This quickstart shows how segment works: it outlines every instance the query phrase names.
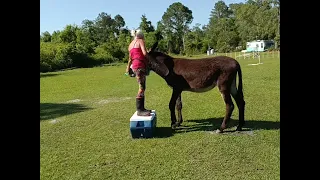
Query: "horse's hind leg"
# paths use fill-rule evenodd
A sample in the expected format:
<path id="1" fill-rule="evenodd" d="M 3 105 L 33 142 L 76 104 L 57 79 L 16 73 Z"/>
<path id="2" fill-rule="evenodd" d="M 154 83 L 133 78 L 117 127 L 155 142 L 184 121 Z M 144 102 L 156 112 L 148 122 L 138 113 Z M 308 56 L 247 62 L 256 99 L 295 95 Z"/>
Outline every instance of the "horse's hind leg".
<path id="1" fill-rule="evenodd" d="M 239 112 L 239 125 L 238 125 L 236 130 L 239 131 L 241 131 L 243 126 L 244 126 L 245 123 L 244 118 L 245 101 L 244 100 L 243 94 L 242 92 L 238 92 L 236 86 L 236 79 L 234 79 L 231 86 L 231 94 L 235 101 L 237 105 Z"/>
<path id="2" fill-rule="evenodd" d="M 181 94 L 180 94 L 177 99 L 176 102 L 176 109 L 178 113 L 178 121 L 177 125 L 180 126 L 181 125 L 183 121 L 182 114 L 182 105 Z"/>
<path id="3" fill-rule="evenodd" d="M 222 122 L 220 129 L 217 130 L 217 133 L 222 133 L 225 128 L 226 128 L 232 114 L 234 107 L 234 105 L 231 98 L 230 91 L 230 87 L 229 89 L 225 83 L 224 85 L 220 85 L 219 87 L 220 93 L 221 91 L 221 96 L 223 97 L 226 107 L 226 113 Z"/>

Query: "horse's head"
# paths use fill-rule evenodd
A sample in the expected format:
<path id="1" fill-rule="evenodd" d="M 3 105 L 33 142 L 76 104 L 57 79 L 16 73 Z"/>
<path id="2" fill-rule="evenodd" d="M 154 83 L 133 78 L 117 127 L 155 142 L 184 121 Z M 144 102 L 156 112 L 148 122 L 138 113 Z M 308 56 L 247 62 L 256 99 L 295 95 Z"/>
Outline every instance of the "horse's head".
<path id="1" fill-rule="evenodd" d="M 149 68 L 155 72 L 159 75 L 164 78 L 165 77 L 169 74 L 169 70 L 167 66 L 164 62 L 166 59 L 170 58 L 170 57 L 160 52 L 155 51 L 156 48 L 158 44 L 158 42 L 156 42 L 152 47 L 147 54 L 148 64 Z"/>

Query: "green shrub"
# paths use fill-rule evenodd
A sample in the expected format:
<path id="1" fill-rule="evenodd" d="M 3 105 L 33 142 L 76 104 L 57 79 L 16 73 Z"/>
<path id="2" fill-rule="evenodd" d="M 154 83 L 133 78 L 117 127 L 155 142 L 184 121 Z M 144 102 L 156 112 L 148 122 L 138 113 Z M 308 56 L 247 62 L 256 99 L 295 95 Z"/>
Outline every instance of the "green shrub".
<path id="1" fill-rule="evenodd" d="M 72 58 L 72 46 L 67 44 L 59 44 L 56 48 L 56 52 L 55 56 L 53 60 L 53 69 L 56 70 L 67 68 L 73 67 L 72 66 L 73 62 L 71 56 Z"/>
<path id="2" fill-rule="evenodd" d="M 71 43 L 60 43 L 44 42 L 40 42 L 40 72 L 45 72 L 59 70 L 72 67 L 91 67 L 105 62 L 101 61 L 97 61 L 92 55 L 85 51 L 88 50 L 83 46 L 79 44 L 75 45 Z M 103 60 L 107 62 L 111 61 L 114 61 L 110 55 Z"/>
<path id="3" fill-rule="evenodd" d="M 118 61 L 120 60 L 117 58 L 116 58 L 109 53 L 111 52 L 108 52 L 105 48 L 100 46 L 95 49 L 95 53 L 92 56 L 93 59 L 98 62 L 104 64 L 110 63 Z"/>

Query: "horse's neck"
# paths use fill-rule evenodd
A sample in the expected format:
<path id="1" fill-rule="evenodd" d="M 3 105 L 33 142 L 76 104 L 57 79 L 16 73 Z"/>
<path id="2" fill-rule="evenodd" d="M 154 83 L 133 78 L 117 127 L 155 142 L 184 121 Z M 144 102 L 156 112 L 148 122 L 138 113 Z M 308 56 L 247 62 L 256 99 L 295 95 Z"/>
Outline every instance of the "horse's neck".
<path id="1" fill-rule="evenodd" d="M 162 76 L 161 72 L 158 70 L 159 71 L 154 71 L 154 72 L 165 80 L 166 80 L 166 79 L 170 74 L 170 70 L 169 73 L 167 76 Z"/>

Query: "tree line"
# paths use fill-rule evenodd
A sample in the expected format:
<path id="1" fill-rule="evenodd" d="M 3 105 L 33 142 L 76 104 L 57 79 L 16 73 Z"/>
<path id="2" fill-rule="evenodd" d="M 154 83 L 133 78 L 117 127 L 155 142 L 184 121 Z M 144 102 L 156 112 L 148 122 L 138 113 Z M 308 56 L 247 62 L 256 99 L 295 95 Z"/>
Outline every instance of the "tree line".
<path id="1" fill-rule="evenodd" d="M 192 11 L 180 2 L 175 2 L 168 7 L 161 18 L 156 27 L 147 18 L 145 14 L 142 14 L 139 27 L 145 34 L 146 44 L 147 48 L 157 41 L 159 42 L 158 49 L 163 52 L 171 54 L 191 55 L 205 53 L 209 47 L 218 52 L 229 52 L 241 50 L 246 48 L 246 42 L 258 39 L 265 40 L 274 40 L 275 44 L 274 49 L 280 48 L 280 0 L 248 0 L 244 3 L 236 3 L 227 5 L 221 0 L 215 3 L 210 15 L 208 24 L 200 26 L 197 22 L 192 28 L 191 25 L 193 18 Z M 51 34 L 47 31 L 40 34 L 40 72 L 45 72 L 74 67 L 90 67 L 107 63 L 118 62 L 127 62 L 128 58 L 127 48 L 132 38 L 130 30 L 126 25 L 124 18 L 119 14 L 112 17 L 109 13 L 102 12 L 93 20 L 84 19 L 80 25 L 66 25 L 64 29 L 55 31 Z"/>

